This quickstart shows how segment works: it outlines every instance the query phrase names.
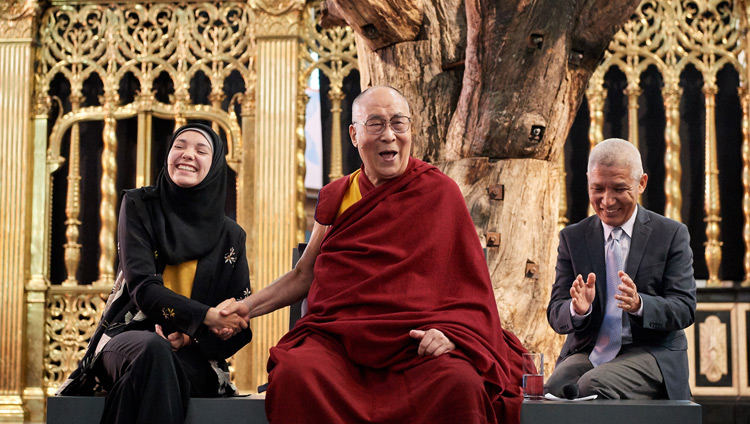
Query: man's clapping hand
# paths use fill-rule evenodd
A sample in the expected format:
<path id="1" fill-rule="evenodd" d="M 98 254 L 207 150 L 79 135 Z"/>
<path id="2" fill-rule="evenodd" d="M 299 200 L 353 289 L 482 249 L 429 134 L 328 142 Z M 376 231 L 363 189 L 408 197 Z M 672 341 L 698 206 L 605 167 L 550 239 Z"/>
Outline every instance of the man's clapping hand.
<path id="1" fill-rule="evenodd" d="M 585 315 L 589 310 L 595 296 L 595 287 L 596 275 L 593 273 L 589 273 L 586 282 L 584 282 L 582 276 L 579 274 L 573 283 L 570 292 L 572 300 L 572 305 L 575 311 L 579 315 Z"/>

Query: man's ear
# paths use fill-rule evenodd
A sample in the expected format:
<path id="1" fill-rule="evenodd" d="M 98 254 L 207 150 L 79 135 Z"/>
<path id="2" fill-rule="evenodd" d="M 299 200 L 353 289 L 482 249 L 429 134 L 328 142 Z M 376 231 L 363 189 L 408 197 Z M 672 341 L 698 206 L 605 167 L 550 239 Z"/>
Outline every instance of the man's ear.
<path id="1" fill-rule="evenodd" d="M 645 190 L 647 184 L 648 176 L 647 174 L 643 173 L 639 182 L 639 186 L 638 191 L 639 189 L 639 194 L 642 194 Z"/>
<path id="2" fill-rule="evenodd" d="M 355 126 L 354 124 L 350 124 L 349 128 L 349 132 L 350 138 L 354 147 L 358 147 L 358 144 L 356 140 L 356 131 Z"/>

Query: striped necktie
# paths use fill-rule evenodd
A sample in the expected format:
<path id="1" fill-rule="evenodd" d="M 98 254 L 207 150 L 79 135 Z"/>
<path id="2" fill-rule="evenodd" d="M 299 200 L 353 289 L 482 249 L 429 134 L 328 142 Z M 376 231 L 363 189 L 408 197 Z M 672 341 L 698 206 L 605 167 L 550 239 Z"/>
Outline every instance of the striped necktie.
<path id="1" fill-rule="evenodd" d="M 606 293 L 600 297 L 605 303 L 605 313 L 595 346 L 589 357 L 594 367 L 598 366 L 615 358 L 621 347 L 623 311 L 617 307 L 617 300 L 613 297 L 618 291 L 618 287 L 621 283 L 618 273 L 623 267 L 622 249 L 620 243 L 620 238 L 622 234 L 622 229 L 618 227 L 611 232 L 606 255 Z"/>

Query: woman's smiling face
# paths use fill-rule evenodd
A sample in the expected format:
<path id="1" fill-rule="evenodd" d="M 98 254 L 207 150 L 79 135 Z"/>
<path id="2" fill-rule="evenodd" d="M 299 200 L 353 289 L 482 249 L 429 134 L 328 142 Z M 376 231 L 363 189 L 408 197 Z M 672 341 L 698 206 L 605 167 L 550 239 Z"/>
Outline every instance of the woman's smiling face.
<path id="1" fill-rule="evenodd" d="M 180 187 L 185 188 L 193 187 L 199 184 L 206 176 L 211 166 L 213 151 L 213 147 L 210 141 L 205 138 L 200 132 L 187 130 L 179 134 L 177 138 L 174 142 L 168 154 L 167 163 L 167 170 L 170 177 L 173 182 Z"/>

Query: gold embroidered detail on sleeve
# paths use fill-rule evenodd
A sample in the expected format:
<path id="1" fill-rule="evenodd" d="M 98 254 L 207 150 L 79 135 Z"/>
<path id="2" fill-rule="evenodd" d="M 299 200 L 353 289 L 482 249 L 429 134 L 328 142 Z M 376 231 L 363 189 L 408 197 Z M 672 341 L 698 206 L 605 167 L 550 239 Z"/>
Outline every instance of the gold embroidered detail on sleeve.
<path id="1" fill-rule="evenodd" d="M 168 308 L 166 307 L 162 309 L 162 312 L 166 320 L 167 319 L 171 319 L 175 317 L 175 313 L 173 308 Z"/>
<path id="2" fill-rule="evenodd" d="M 154 258 L 157 259 L 158 259 L 158 251 L 156 250 L 154 250 Z"/>
<path id="3" fill-rule="evenodd" d="M 230 247 L 230 248 L 229 252 L 224 255 L 225 263 L 229 263 L 233 265 L 236 261 L 237 259 L 237 255 L 233 247 Z"/>

